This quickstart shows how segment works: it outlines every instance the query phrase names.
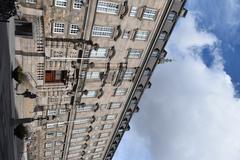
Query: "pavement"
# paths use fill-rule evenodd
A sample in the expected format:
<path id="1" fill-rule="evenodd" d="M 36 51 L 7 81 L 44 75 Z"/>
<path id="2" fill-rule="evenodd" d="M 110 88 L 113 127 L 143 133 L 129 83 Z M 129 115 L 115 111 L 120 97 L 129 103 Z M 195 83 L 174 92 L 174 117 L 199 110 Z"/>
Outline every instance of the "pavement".
<path id="1" fill-rule="evenodd" d="M 0 23 L 0 160 L 16 160 L 20 159 L 23 147 L 23 142 L 14 136 L 14 126 L 11 125 L 11 118 L 18 118 L 18 115 L 16 111 L 15 102 L 14 84 L 11 75 L 12 70 L 16 67 L 15 64 L 15 50 L 14 45 L 15 47 L 14 40 L 15 42 L 14 35 L 14 23 L 12 18 L 9 23 Z"/>

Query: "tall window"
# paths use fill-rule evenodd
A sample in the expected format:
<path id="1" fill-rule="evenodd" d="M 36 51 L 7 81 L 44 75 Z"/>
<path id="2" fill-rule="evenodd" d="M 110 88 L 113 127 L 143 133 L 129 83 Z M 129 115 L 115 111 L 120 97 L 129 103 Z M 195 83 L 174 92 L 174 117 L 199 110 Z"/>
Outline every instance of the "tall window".
<path id="1" fill-rule="evenodd" d="M 98 48 L 97 50 L 93 50 L 95 49 L 91 50 L 90 57 L 96 57 L 99 58 L 97 57 L 102 58 L 106 58 L 108 53 L 108 49 L 106 48 Z"/>
<path id="2" fill-rule="evenodd" d="M 55 6 L 62 7 L 66 7 L 67 5 L 67 0 L 55 0 Z"/>
<path id="3" fill-rule="evenodd" d="M 143 16 L 142 18 L 148 20 L 155 20 L 157 14 L 157 10 L 148 8 L 147 7 L 144 11 Z"/>
<path id="4" fill-rule="evenodd" d="M 64 33 L 64 23 L 55 22 L 54 24 L 53 22 L 53 32 L 56 33 Z"/>
<path id="5" fill-rule="evenodd" d="M 86 79 L 100 79 L 100 72 L 87 72 Z"/>
<path id="6" fill-rule="evenodd" d="M 103 130 L 106 129 L 111 129 L 113 126 L 113 124 L 104 124 L 103 126 Z"/>
<path id="7" fill-rule="evenodd" d="M 74 122 L 74 124 L 79 124 L 90 123 L 92 121 L 92 117 L 83 117 L 85 118 L 76 119 Z"/>
<path id="8" fill-rule="evenodd" d="M 112 102 L 110 105 L 110 109 L 120 108 L 122 103 L 120 102 Z"/>
<path id="9" fill-rule="evenodd" d="M 177 12 L 170 12 L 167 18 L 167 20 L 171 22 L 175 20 L 177 14 L 175 13 Z"/>
<path id="10" fill-rule="evenodd" d="M 117 115 L 115 114 L 109 114 L 111 115 L 107 115 L 105 120 L 112 120 L 116 119 Z"/>
<path id="11" fill-rule="evenodd" d="M 56 115 L 57 113 L 57 111 L 55 110 L 48 110 L 47 113 L 48 117 L 50 115 Z"/>
<path id="12" fill-rule="evenodd" d="M 70 27 L 70 34 L 77 34 L 79 31 L 80 30 L 78 25 L 74 24 L 71 24 Z"/>
<path id="13" fill-rule="evenodd" d="M 84 93 L 82 97 L 85 98 L 93 98 L 97 96 L 97 91 L 95 90 L 92 90 L 88 91 L 89 92 L 85 95 Z"/>
<path id="14" fill-rule="evenodd" d="M 79 105 L 75 106 L 77 107 L 77 112 L 81 112 L 90 111 L 94 110 L 95 106 L 96 105 L 90 104 L 86 105 Z"/>
<path id="15" fill-rule="evenodd" d="M 73 4 L 73 8 L 76 9 L 81 9 L 81 8 L 84 4 L 83 0 L 74 0 Z"/>
<path id="16" fill-rule="evenodd" d="M 35 4 L 36 2 L 36 0 L 26 0 L 26 3 L 30 3 Z"/>
<path id="17" fill-rule="evenodd" d="M 148 39 L 148 37 L 150 33 L 149 31 L 138 30 L 135 36 L 135 40 L 143 40 L 143 41 Z"/>
<path id="18" fill-rule="evenodd" d="M 128 58 L 140 58 L 142 54 L 143 51 L 142 50 L 134 49 L 130 49 L 128 54 Z"/>
<path id="19" fill-rule="evenodd" d="M 115 95 L 118 96 L 122 96 L 126 94 L 127 92 L 127 88 L 117 88 L 115 91 Z"/>
<path id="20" fill-rule="evenodd" d="M 115 3 L 108 1 L 98 1 L 97 10 L 97 12 L 101 13 L 116 14 L 118 13 L 119 9 L 119 5 L 116 3 Z"/>
<path id="21" fill-rule="evenodd" d="M 123 79 L 126 80 L 132 80 L 135 74 L 135 71 L 137 70 L 133 69 L 127 69 L 124 74 L 124 75 Z"/>
<path id="22" fill-rule="evenodd" d="M 137 7 L 132 6 L 131 9 L 129 16 L 132 17 L 136 17 L 137 15 Z"/>
<path id="23" fill-rule="evenodd" d="M 92 36 L 99 37 L 112 37 L 113 31 L 113 27 L 99 26 L 94 26 L 92 32 Z"/>
<path id="24" fill-rule="evenodd" d="M 162 31 L 159 36 L 159 40 L 165 40 L 167 36 L 167 32 L 163 31 Z"/>
<path id="25" fill-rule="evenodd" d="M 76 128 L 78 129 L 74 129 L 72 133 L 73 134 L 75 134 L 84 133 L 88 131 L 88 128 Z"/>

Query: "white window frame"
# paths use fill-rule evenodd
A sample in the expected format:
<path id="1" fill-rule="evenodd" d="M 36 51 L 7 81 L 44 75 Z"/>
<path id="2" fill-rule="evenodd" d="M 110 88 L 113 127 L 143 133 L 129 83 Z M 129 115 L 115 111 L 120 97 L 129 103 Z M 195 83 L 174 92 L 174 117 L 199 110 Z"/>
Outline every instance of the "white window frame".
<path id="1" fill-rule="evenodd" d="M 121 107 L 122 103 L 120 102 L 111 102 L 110 107 L 110 109 L 116 109 Z"/>
<path id="2" fill-rule="evenodd" d="M 50 151 L 45 151 L 44 156 L 47 157 L 52 155 L 52 152 Z"/>
<path id="3" fill-rule="evenodd" d="M 73 9 L 81 9 L 81 8 L 84 4 L 83 0 L 74 0 L 73 5 Z"/>
<path id="4" fill-rule="evenodd" d="M 108 53 L 108 49 L 106 48 L 98 48 L 97 50 L 93 50 L 95 49 L 91 50 L 90 55 L 90 57 L 105 58 L 107 57 Z"/>
<path id="5" fill-rule="evenodd" d="M 92 117 L 83 117 L 85 118 L 81 118 L 74 120 L 74 124 L 81 124 L 90 123 L 92 121 Z"/>
<path id="6" fill-rule="evenodd" d="M 136 70 L 134 69 L 127 69 L 124 74 L 123 79 L 124 80 L 132 80 L 135 74 Z"/>
<path id="7" fill-rule="evenodd" d="M 72 133 L 73 134 L 86 133 L 88 130 L 88 128 L 76 128 L 78 129 L 74 129 Z"/>
<path id="8" fill-rule="evenodd" d="M 132 5 L 129 15 L 131 17 L 136 17 L 137 15 L 137 7 L 133 6 Z"/>
<path id="9" fill-rule="evenodd" d="M 150 31 L 141 30 L 137 30 L 136 34 L 134 38 L 135 40 L 139 40 L 143 41 L 147 40 L 150 34 Z"/>
<path id="10" fill-rule="evenodd" d="M 95 148 L 94 152 L 102 152 L 104 149 L 104 147 L 97 147 L 99 148 Z"/>
<path id="11" fill-rule="evenodd" d="M 103 130 L 110 129 L 114 126 L 113 125 L 112 123 L 110 124 L 104 124 L 103 126 Z"/>
<path id="12" fill-rule="evenodd" d="M 100 79 L 100 74 L 101 72 L 92 71 L 88 71 L 86 75 L 86 79 L 96 79 L 94 80 L 99 79 Z"/>
<path id="13" fill-rule="evenodd" d="M 57 123 L 48 123 L 47 126 L 47 128 L 56 128 L 57 127 Z"/>
<path id="14" fill-rule="evenodd" d="M 160 34 L 158 39 L 161 40 L 165 40 L 167 37 L 167 32 L 166 31 L 162 31 Z"/>
<path id="15" fill-rule="evenodd" d="M 93 26 L 92 32 L 92 36 L 95 37 L 103 37 L 108 38 L 112 37 L 113 33 L 113 29 L 114 31 L 113 27 L 105 26 L 100 26 L 97 25 Z"/>
<path id="16" fill-rule="evenodd" d="M 52 148 L 53 146 L 53 142 L 49 142 L 45 143 L 45 148 Z"/>
<path id="17" fill-rule="evenodd" d="M 80 112 L 86 112 L 94 110 L 95 106 L 96 105 L 90 104 L 86 105 L 79 105 L 75 106 L 77 107 L 77 110 L 75 111 Z"/>
<path id="18" fill-rule="evenodd" d="M 143 14 L 142 18 L 146 20 L 153 20 L 151 21 L 155 20 L 156 17 L 158 12 L 156 9 L 146 8 L 143 13 Z"/>
<path id="19" fill-rule="evenodd" d="M 83 94 L 82 98 L 93 98 L 97 97 L 97 92 L 99 91 L 95 90 L 88 90 L 88 91 L 87 95 Z"/>
<path id="20" fill-rule="evenodd" d="M 126 95 L 126 94 L 128 90 L 127 88 L 117 88 L 115 91 L 115 96 L 122 96 Z"/>
<path id="21" fill-rule="evenodd" d="M 136 58 L 141 58 L 143 51 L 138 49 L 130 49 L 128 54 L 128 58 L 133 58 L 138 59 Z"/>
<path id="22" fill-rule="evenodd" d="M 26 3 L 35 4 L 36 2 L 36 0 L 26 0 Z"/>
<path id="23" fill-rule="evenodd" d="M 49 116 L 53 115 L 57 115 L 57 110 L 55 109 L 56 110 L 52 109 L 49 109 L 47 112 L 48 117 Z"/>
<path id="24" fill-rule="evenodd" d="M 111 120 L 113 120 L 117 118 L 117 114 L 108 114 L 110 115 L 106 115 L 105 119 L 106 121 Z"/>
<path id="25" fill-rule="evenodd" d="M 110 136 L 110 132 L 103 132 L 105 133 L 100 133 L 99 139 L 100 138 L 105 138 Z"/>
<path id="26" fill-rule="evenodd" d="M 122 38 L 125 39 L 129 39 L 130 35 L 130 31 L 124 31 Z"/>
<path id="27" fill-rule="evenodd" d="M 46 133 L 46 137 L 47 139 L 52 138 L 54 138 L 56 135 L 56 133 L 51 131 Z M 49 134 L 50 133 L 52 134 Z"/>
<path id="28" fill-rule="evenodd" d="M 67 5 L 67 0 L 55 0 L 55 6 L 60 7 L 61 7 L 65 8 Z"/>
<path id="29" fill-rule="evenodd" d="M 80 30 L 78 25 L 76 24 L 70 24 L 70 28 L 69 33 L 73 35 L 77 35 Z"/>
<path id="30" fill-rule="evenodd" d="M 62 34 L 64 33 L 65 24 L 60 22 L 54 22 L 53 25 L 53 33 Z"/>
<path id="31" fill-rule="evenodd" d="M 116 15 L 119 13 L 119 5 L 120 4 L 109 1 L 104 1 L 100 0 L 99 2 L 98 0 L 97 9 L 96 11 L 99 13 L 104 13 Z"/>

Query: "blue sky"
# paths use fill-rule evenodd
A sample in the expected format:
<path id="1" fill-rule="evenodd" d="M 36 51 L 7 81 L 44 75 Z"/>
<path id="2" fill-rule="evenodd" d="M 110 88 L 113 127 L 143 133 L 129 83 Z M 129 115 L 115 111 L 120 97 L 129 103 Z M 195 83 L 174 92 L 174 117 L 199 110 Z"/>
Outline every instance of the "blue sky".
<path id="1" fill-rule="evenodd" d="M 158 65 L 151 79 L 153 85 L 150 90 L 146 90 L 139 105 L 141 111 L 135 115 L 130 124 L 132 129 L 125 134 L 115 155 L 113 160 L 221 160 L 240 160 L 240 101 L 239 97 L 240 85 L 240 55 L 239 51 L 240 47 L 240 38 L 238 35 L 240 31 L 240 20 L 238 14 L 240 7 L 240 0 L 189 0 L 186 6 L 189 12 L 186 18 L 180 18 L 176 27 L 167 45 L 168 57 L 176 60 L 172 63 Z"/>

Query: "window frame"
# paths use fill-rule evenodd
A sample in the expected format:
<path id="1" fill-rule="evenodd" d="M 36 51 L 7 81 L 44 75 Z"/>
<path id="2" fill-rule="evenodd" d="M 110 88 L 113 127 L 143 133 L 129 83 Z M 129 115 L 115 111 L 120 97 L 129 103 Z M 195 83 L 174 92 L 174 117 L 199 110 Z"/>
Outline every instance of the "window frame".
<path id="1" fill-rule="evenodd" d="M 113 35 L 114 27 L 106 26 L 94 25 L 92 29 L 92 37 L 98 37 L 107 38 L 111 38 Z"/>
<path id="2" fill-rule="evenodd" d="M 144 30 L 137 30 L 137 31 L 134 37 L 134 40 L 145 41 L 147 41 L 150 35 L 150 31 Z"/>
<path id="3" fill-rule="evenodd" d="M 53 33 L 58 34 L 64 34 L 65 28 L 65 23 L 59 22 L 54 22 L 53 25 Z M 58 25 L 60 26 L 55 26 Z"/>
<path id="4" fill-rule="evenodd" d="M 77 35 L 79 33 L 80 29 L 78 25 L 76 24 L 70 24 L 69 30 L 69 34 L 73 35 Z M 75 27 L 77 28 L 74 28 Z"/>
<path id="5" fill-rule="evenodd" d="M 93 58 L 106 58 L 108 54 L 108 48 L 100 47 L 102 48 L 98 48 L 97 50 L 92 49 L 90 53 L 90 57 Z"/>
<path id="6" fill-rule="evenodd" d="M 79 0 L 79 3 L 78 1 L 77 3 L 78 0 L 74 0 L 73 3 L 73 9 L 77 9 L 80 10 L 83 5 L 84 7 L 84 3 L 83 0 Z M 81 4 L 82 4 L 82 5 L 81 6 Z M 77 6 L 77 7 L 76 8 L 76 6 Z M 79 6 L 79 7 L 78 8 L 78 6 Z"/>
<path id="7" fill-rule="evenodd" d="M 151 8 L 146 8 L 143 12 L 142 19 L 147 20 L 154 21 L 156 19 L 158 12 L 158 10 Z"/>
<path id="8" fill-rule="evenodd" d="M 65 0 L 55 0 L 54 3 L 55 6 L 58 7 L 66 8 L 67 6 L 67 2 L 69 1 Z M 64 6 L 64 4 L 65 4 L 65 5 Z"/>
<path id="9" fill-rule="evenodd" d="M 96 10 L 97 13 L 103 13 L 107 14 L 118 15 L 120 7 L 121 6 L 117 3 L 116 3 L 109 1 L 103 1 L 102 0 L 98 1 L 98 2 Z"/>

